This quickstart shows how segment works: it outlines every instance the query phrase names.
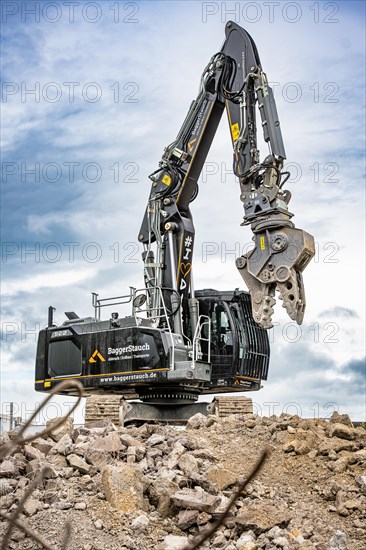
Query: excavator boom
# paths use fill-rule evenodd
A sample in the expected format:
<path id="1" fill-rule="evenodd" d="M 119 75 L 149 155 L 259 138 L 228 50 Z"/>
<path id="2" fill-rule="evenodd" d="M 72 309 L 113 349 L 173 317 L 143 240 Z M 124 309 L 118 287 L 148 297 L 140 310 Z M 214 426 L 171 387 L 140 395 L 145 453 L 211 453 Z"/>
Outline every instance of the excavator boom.
<path id="1" fill-rule="evenodd" d="M 277 290 L 289 316 L 298 323 L 302 323 L 305 306 L 305 295 L 302 280 L 302 272 L 316 252 L 312 236 L 294 227 L 288 207 L 291 194 L 283 188 L 289 174 L 282 171 L 286 156 L 273 93 L 263 72 L 256 46 L 248 33 L 233 21 L 226 24 L 226 38 L 221 50 L 212 57 L 202 75 L 198 97 L 192 103 L 187 116 L 174 142 L 166 147 L 158 168 L 151 176 L 152 184 L 148 205 L 138 238 L 145 246 L 145 280 L 147 286 L 173 288 L 183 301 L 194 298 L 192 290 L 192 263 L 194 231 L 189 205 L 198 193 L 197 182 L 223 112 L 227 111 L 234 156 L 233 162 L 234 172 L 240 181 L 241 199 L 244 204 L 244 225 L 251 225 L 255 245 L 252 251 L 237 259 L 236 265 L 250 292 L 254 319 L 265 328 L 271 328 L 275 291 Z M 261 163 L 257 146 L 256 105 L 260 114 L 264 140 L 269 145 L 269 154 Z M 151 293 L 151 301 L 156 304 L 156 297 Z M 152 245 L 155 241 L 157 249 L 154 253 Z"/>

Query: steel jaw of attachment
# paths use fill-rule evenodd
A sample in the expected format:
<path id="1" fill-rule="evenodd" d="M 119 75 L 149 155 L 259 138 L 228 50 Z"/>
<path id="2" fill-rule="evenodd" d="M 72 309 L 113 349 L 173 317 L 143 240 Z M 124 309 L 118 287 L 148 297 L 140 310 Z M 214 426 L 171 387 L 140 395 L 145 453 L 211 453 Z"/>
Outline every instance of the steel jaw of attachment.
<path id="1" fill-rule="evenodd" d="M 253 238 L 255 245 L 253 250 L 236 260 L 236 265 L 250 292 L 254 320 L 264 328 L 268 329 L 272 327 L 272 321 L 273 307 L 276 302 L 275 297 L 276 289 L 279 293 L 279 299 L 283 300 L 283 305 L 291 319 L 301 324 L 303 320 L 306 302 L 302 276 L 302 272 L 315 254 L 315 244 L 312 236 L 305 231 L 289 226 L 264 229 L 255 233 Z"/>

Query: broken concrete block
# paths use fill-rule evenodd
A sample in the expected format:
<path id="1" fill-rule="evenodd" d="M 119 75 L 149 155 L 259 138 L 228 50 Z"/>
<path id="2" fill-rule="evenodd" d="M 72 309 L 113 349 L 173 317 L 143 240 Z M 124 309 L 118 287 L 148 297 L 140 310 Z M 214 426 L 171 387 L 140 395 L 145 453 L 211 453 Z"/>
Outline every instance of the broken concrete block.
<path id="1" fill-rule="evenodd" d="M 86 461 L 99 471 L 101 470 L 110 462 L 111 458 L 108 454 L 103 451 L 101 451 L 94 449 L 88 449 L 86 452 L 84 457 Z"/>
<path id="2" fill-rule="evenodd" d="M 237 480 L 237 473 L 231 471 L 223 468 L 213 467 L 206 471 L 206 477 L 209 482 L 211 487 L 216 491 L 222 491 L 231 486 L 236 484 Z"/>
<path id="3" fill-rule="evenodd" d="M 197 518 L 199 514 L 199 510 L 180 510 L 178 516 L 178 521 L 177 525 L 180 529 L 184 531 L 184 530 L 188 529 L 196 523 Z"/>
<path id="4" fill-rule="evenodd" d="M 356 438 L 355 430 L 343 424 L 339 423 L 336 423 L 329 426 L 329 433 L 330 437 L 337 437 L 341 439 L 352 440 Z"/>
<path id="5" fill-rule="evenodd" d="M 366 475 L 362 475 L 364 476 L 359 476 L 355 478 L 356 483 L 359 485 L 361 491 L 365 496 L 366 494 Z"/>
<path id="6" fill-rule="evenodd" d="M 333 424 L 335 423 L 339 424 L 343 424 L 351 428 L 353 428 L 353 424 L 350 418 L 347 414 L 341 414 L 337 412 L 339 411 L 334 411 L 331 416 L 328 422 Z"/>
<path id="7" fill-rule="evenodd" d="M 159 544 L 156 548 L 156 550 L 182 550 L 187 546 L 188 542 L 188 538 L 184 536 L 169 535 L 165 537 L 163 542 Z"/>
<path id="8" fill-rule="evenodd" d="M 72 435 L 73 429 L 73 419 L 70 417 L 65 418 L 66 417 L 60 417 L 49 420 L 46 424 L 46 429 L 50 430 L 49 434 L 52 439 L 57 442 L 66 434 Z M 52 429 L 57 423 L 61 421 L 62 418 L 64 418 L 64 421 L 58 428 Z"/>
<path id="9" fill-rule="evenodd" d="M 348 547 L 347 542 L 347 537 L 345 533 L 343 531 L 337 530 L 331 538 L 329 542 L 329 550 L 347 550 Z"/>
<path id="10" fill-rule="evenodd" d="M 189 453 L 185 453 L 179 457 L 178 461 L 178 465 L 181 471 L 182 470 L 186 474 L 194 472 L 198 472 L 198 462 L 196 458 L 190 454 Z"/>
<path id="11" fill-rule="evenodd" d="M 91 466 L 81 457 L 75 454 L 71 454 L 67 456 L 67 461 L 71 467 L 72 467 L 77 470 L 82 474 L 87 474 L 90 472 Z"/>
<path id="12" fill-rule="evenodd" d="M 40 459 L 40 460 L 45 458 L 45 454 L 36 448 L 30 445 L 25 444 L 24 449 L 24 454 L 28 460 Z"/>
<path id="13" fill-rule="evenodd" d="M 168 456 L 166 461 L 166 465 L 169 469 L 173 469 L 177 466 L 179 458 L 186 452 L 186 448 L 178 441 L 174 445 L 172 450 Z"/>
<path id="14" fill-rule="evenodd" d="M 135 532 L 139 532 L 141 533 L 146 531 L 149 525 L 149 520 L 147 516 L 143 515 L 139 515 L 132 521 L 131 525 L 131 529 Z"/>
<path id="15" fill-rule="evenodd" d="M 0 465 L 0 477 L 15 477 L 18 473 L 18 471 L 15 465 L 11 460 L 5 459 Z"/>
<path id="16" fill-rule="evenodd" d="M 361 449 L 355 452 L 354 453 L 353 458 L 358 462 L 366 462 L 366 449 Z"/>
<path id="17" fill-rule="evenodd" d="M 120 439 L 123 444 L 127 447 L 132 446 L 136 447 L 140 447 L 144 446 L 142 442 L 128 434 L 123 433 L 121 434 L 120 435 Z"/>
<path id="18" fill-rule="evenodd" d="M 27 516 L 32 516 L 36 514 L 37 512 L 43 508 L 43 506 L 41 502 L 37 500 L 32 498 L 28 498 L 24 504 L 23 508 L 24 512 Z"/>
<path id="19" fill-rule="evenodd" d="M 196 414 L 189 418 L 188 422 L 187 423 L 187 429 L 197 429 L 201 428 L 205 426 L 207 421 L 207 417 L 201 413 L 196 413 Z"/>
<path id="20" fill-rule="evenodd" d="M 121 463 L 117 465 L 109 465 L 104 468 L 102 472 L 102 481 L 105 495 L 107 500 L 117 509 L 124 512 L 132 512 L 144 509 L 142 474 L 139 468 L 134 464 Z"/>
<path id="21" fill-rule="evenodd" d="M 152 446 L 158 445 L 165 442 L 165 438 L 163 435 L 159 434 L 153 434 L 147 439 L 146 444 Z"/>
<path id="22" fill-rule="evenodd" d="M 221 502 L 221 498 L 218 496 L 210 494 L 200 488 L 196 488 L 195 490 L 189 489 L 184 489 L 175 493 L 171 496 L 172 502 L 177 506 L 181 508 L 187 508 L 202 511 L 209 513 L 215 509 L 217 505 Z"/>
<path id="23" fill-rule="evenodd" d="M 46 440 L 42 438 L 37 438 L 37 439 L 31 442 L 30 445 L 35 448 L 37 449 L 45 455 L 47 455 L 52 448 L 53 448 L 53 444 Z"/>
<path id="24" fill-rule="evenodd" d="M 50 454 L 49 454 L 47 458 L 48 462 L 53 465 L 56 470 L 60 470 L 68 467 L 67 461 L 65 456 L 57 454 L 56 455 Z"/>
<path id="25" fill-rule="evenodd" d="M 149 499 L 152 504 L 157 508 L 157 511 L 161 517 L 165 517 L 170 516 L 172 512 L 171 495 L 178 491 L 179 489 L 178 485 L 168 478 L 159 476 L 157 479 L 152 482 L 148 489 Z"/>
<path id="26" fill-rule="evenodd" d="M 107 436 L 98 438 L 92 443 L 91 447 L 96 450 L 100 451 L 104 451 L 110 453 L 117 452 L 124 448 L 125 448 L 121 441 L 121 440 L 117 432 L 110 432 Z"/>
<path id="27" fill-rule="evenodd" d="M 68 433 L 64 435 L 63 435 L 59 441 L 55 444 L 54 449 L 60 454 L 66 456 L 72 453 L 73 446 L 73 442 L 70 435 Z"/>

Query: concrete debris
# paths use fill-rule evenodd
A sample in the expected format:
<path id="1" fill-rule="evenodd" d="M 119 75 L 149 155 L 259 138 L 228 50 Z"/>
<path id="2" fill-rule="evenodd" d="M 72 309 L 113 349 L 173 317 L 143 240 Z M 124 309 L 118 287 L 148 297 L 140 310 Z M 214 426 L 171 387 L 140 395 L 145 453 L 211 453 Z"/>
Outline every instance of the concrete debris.
<path id="1" fill-rule="evenodd" d="M 13 461 L 9 459 L 4 459 L 0 465 L 0 477 L 14 477 L 17 473 L 17 469 Z"/>
<path id="2" fill-rule="evenodd" d="M 104 451 L 110 453 L 115 453 L 121 450 L 124 446 L 122 443 L 120 438 L 116 432 L 112 432 L 104 437 L 97 438 L 92 444 L 92 448 L 99 451 Z"/>
<path id="3" fill-rule="evenodd" d="M 239 514 L 236 518 L 235 521 L 237 525 L 243 528 L 253 530 L 256 534 L 260 534 L 271 529 L 275 526 L 286 527 L 290 522 L 292 516 L 284 505 L 274 505 L 257 501 L 253 506 L 246 508 L 244 512 Z"/>
<path id="4" fill-rule="evenodd" d="M 98 520 L 94 521 L 94 525 L 95 529 L 100 530 L 103 528 L 103 524 L 101 520 L 97 519 Z"/>
<path id="5" fill-rule="evenodd" d="M 31 516 L 35 515 L 38 511 L 42 509 L 43 507 L 42 503 L 35 499 L 31 498 L 29 498 L 25 503 L 23 508 L 24 512 L 27 516 Z"/>
<path id="6" fill-rule="evenodd" d="M 35 459 L 39 459 L 41 460 L 45 458 L 45 454 L 36 448 L 30 445 L 25 445 L 23 451 L 26 458 L 26 459 L 30 461 Z"/>
<path id="7" fill-rule="evenodd" d="M 330 426 L 329 433 L 330 437 L 337 437 L 341 439 L 351 440 L 355 439 L 356 435 L 356 433 L 354 429 L 347 426 L 341 423 L 337 423 L 333 424 L 330 424 Z"/>
<path id="8" fill-rule="evenodd" d="M 366 547 L 365 523 L 366 519 L 366 430 L 360 426 L 355 428 L 347 415 L 334 413 L 329 421 L 318 419 L 311 420 L 289 415 L 261 417 L 246 413 L 242 418 L 232 413 L 223 420 L 198 414 L 192 417 L 185 429 L 151 424 L 123 428 L 107 421 L 94 421 L 74 429 L 71 419 L 48 436 L 18 447 L 0 463 L 0 510 L 7 515 L 14 511 L 32 479 L 47 465 L 48 469 L 44 480 L 25 503 L 22 520 L 57 547 L 61 542 L 65 521 L 72 522 L 72 548 L 120 550 L 181 550 L 217 521 L 228 505 L 238 483 L 245 479 L 263 448 L 270 445 L 272 453 L 257 478 L 251 481 L 233 505 L 224 523 L 201 549 L 224 550 L 362 550 Z M 9 545 L 9 549 L 26 550 L 30 548 L 30 540 L 20 530 L 14 530 Z M 0 539 L 5 532 L 6 521 L 0 524 Z M 56 419 L 49 422 L 49 426 L 55 425 Z"/>
<path id="9" fill-rule="evenodd" d="M 356 482 L 360 487 L 363 494 L 366 495 L 366 475 L 361 475 L 363 476 L 356 477 L 355 480 Z"/>
<path id="10" fill-rule="evenodd" d="M 66 456 L 70 454 L 72 454 L 71 453 L 73 449 L 73 442 L 69 434 L 65 433 L 61 438 L 54 447 L 53 450 L 57 451 L 58 453 Z"/>
<path id="11" fill-rule="evenodd" d="M 154 433 L 147 439 L 146 444 L 152 446 L 158 445 L 162 443 L 165 443 L 165 437 L 161 434 Z"/>
<path id="12" fill-rule="evenodd" d="M 106 498 L 114 507 L 123 512 L 132 512 L 144 509 L 142 476 L 141 472 L 134 464 L 128 464 L 122 463 L 117 465 L 109 465 L 102 471 L 102 482 Z"/>
<path id="13" fill-rule="evenodd" d="M 61 421 L 61 417 L 49 420 L 46 424 L 46 428 L 53 431 L 50 432 L 50 436 L 56 443 L 66 434 L 72 435 L 71 434 L 73 431 L 73 419 L 69 416 L 70 417 L 64 418 L 64 422 L 59 426 L 52 430 L 55 425 Z"/>
<path id="14" fill-rule="evenodd" d="M 234 464 L 231 470 L 226 469 L 215 466 L 210 468 L 206 471 L 206 477 L 210 484 L 212 488 L 215 492 L 219 492 L 224 490 L 231 486 L 234 486 L 238 480 L 237 469 Z"/>
<path id="15" fill-rule="evenodd" d="M 197 524 L 197 519 L 199 514 L 199 510 L 180 510 L 178 514 L 178 520 L 177 524 L 178 528 L 184 531 L 188 529 L 194 525 Z"/>
<path id="16" fill-rule="evenodd" d="M 68 455 L 67 460 L 68 464 L 73 468 L 77 470 L 82 474 L 88 474 L 90 470 L 90 466 L 84 459 L 79 456 L 75 454 L 72 454 Z"/>
<path id="17" fill-rule="evenodd" d="M 347 538 L 345 533 L 339 530 L 337 530 L 332 537 L 330 541 L 329 548 L 329 550 L 347 550 Z"/>
<path id="18" fill-rule="evenodd" d="M 353 428 L 353 424 L 351 420 L 347 414 L 341 414 L 337 412 L 339 411 L 334 411 L 331 416 L 329 420 L 329 421 L 332 425 L 332 423 L 343 424 L 351 428 Z"/>
<path id="19" fill-rule="evenodd" d="M 31 442 L 30 444 L 33 448 L 34 447 L 44 454 L 46 457 L 48 453 L 53 447 L 53 443 L 42 438 L 37 438 L 37 439 Z"/>
<path id="20" fill-rule="evenodd" d="M 190 418 L 187 423 L 187 428 L 190 429 L 197 429 L 201 428 L 205 426 L 207 421 L 207 417 L 201 413 L 197 413 Z"/>
<path id="21" fill-rule="evenodd" d="M 4 496 L 12 492 L 13 491 L 13 487 L 11 483 L 4 479 L 0 479 L 0 497 Z"/>
<path id="22" fill-rule="evenodd" d="M 171 498 L 173 503 L 178 507 L 188 509 L 193 509 L 209 513 L 215 509 L 221 500 L 219 496 L 211 495 L 200 488 L 196 488 L 195 490 L 189 489 L 184 489 L 173 494 Z"/>
<path id="23" fill-rule="evenodd" d="M 76 502 L 74 506 L 75 510 L 84 510 L 88 507 L 87 506 L 86 502 Z"/>
<path id="24" fill-rule="evenodd" d="M 132 521 L 131 526 L 132 529 L 137 532 L 142 532 L 146 531 L 149 525 L 149 520 L 147 516 L 143 515 L 139 515 Z"/>
<path id="25" fill-rule="evenodd" d="M 183 550 L 186 546 L 188 542 L 188 538 L 184 536 L 179 536 L 169 535 L 165 537 L 163 542 L 156 547 L 156 550 Z"/>
<path id="26" fill-rule="evenodd" d="M 158 512 L 160 516 L 164 518 L 172 514 L 171 497 L 179 488 L 178 485 L 171 480 L 159 475 L 157 479 L 153 480 L 148 488 L 147 493 L 149 501 L 155 507 Z"/>

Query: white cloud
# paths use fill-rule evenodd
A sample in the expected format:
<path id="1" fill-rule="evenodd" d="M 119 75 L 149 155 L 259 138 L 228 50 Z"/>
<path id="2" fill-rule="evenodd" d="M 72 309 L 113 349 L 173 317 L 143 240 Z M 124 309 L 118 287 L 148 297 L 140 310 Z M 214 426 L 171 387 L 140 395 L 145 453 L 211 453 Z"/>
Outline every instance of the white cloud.
<path id="1" fill-rule="evenodd" d="M 30 293 L 43 289 L 58 289 L 61 287 L 69 286 L 73 284 L 77 284 L 85 280 L 93 275 L 94 271 L 92 268 L 81 270 L 73 269 L 65 270 L 57 268 L 53 273 L 49 272 L 33 276 L 34 277 L 24 277 L 24 275 L 14 280 L 10 280 L 2 282 L 2 292 L 4 297 L 17 296 L 21 293 Z"/>

